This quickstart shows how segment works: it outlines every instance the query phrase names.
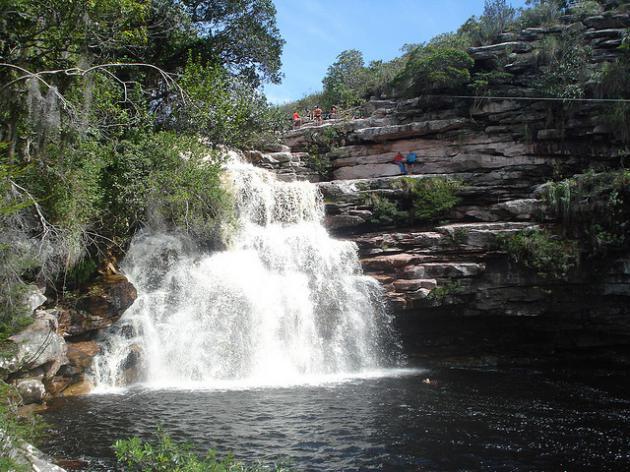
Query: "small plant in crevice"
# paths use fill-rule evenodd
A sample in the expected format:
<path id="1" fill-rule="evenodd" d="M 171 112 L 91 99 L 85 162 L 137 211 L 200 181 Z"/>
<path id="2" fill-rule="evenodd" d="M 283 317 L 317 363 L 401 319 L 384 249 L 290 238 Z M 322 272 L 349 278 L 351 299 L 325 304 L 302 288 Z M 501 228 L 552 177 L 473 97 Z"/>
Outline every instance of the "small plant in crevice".
<path id="1" fill-rule="evenodd" d="M 463 287 L 459 281 L 448 281 L 432 289 L 427 298 L 437 304 L 442 304 L 448 300 L 449 298 L 462 292 L 463 291 Z"/>
<path id="2" fill-rule="evenodd" d="M 563 234 L 567 237 L 579 240 L 586 255 L 591 256 L 622 249 L 630 237 L 630 172 L 626 170 L 618 170 L 598 173 L 591 172 L 548 184 L 542 196 L 543 199 L 555 216 L 561 220 Z"/>
<path id="3" fill-rule="evenodd" d="M 565 239 L 546 230 L 526 230 L 511 234 L 502 234 L 497 237 L 499 247 L 507 253 L 510 259 L 535 271 L 541 277 L 552 279 L 566 279 L 572 270 L 578 267 L 580 259 L 580 254 L 578 242 L 574 240 Z"/>
<path id="4" fill-rule="evenodd" d="M 408 213 L 399 209 L 396 202 L 374 193 L 366 195 L 364 201 L 365 205 L 371 208 L 372 214 L 370 219 L 370 223 L 380 225 L 392 225 L 394 224 L 408 221 Z"/>

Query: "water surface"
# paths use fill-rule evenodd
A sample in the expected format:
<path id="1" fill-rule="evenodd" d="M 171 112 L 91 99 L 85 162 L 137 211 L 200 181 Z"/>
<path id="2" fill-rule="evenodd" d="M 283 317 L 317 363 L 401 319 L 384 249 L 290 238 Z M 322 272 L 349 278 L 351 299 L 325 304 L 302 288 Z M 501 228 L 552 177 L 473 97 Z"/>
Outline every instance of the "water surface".
<path id="1" fill-rule="evenodd" d="M 606 372 L 586 371 L 557 372 L 434 369 L 403 375 L 350 379 L 346 381 L 284 388 L 265 388 L 191 391 L 131 389 L 122 394 L 105 394 L 62 400 L 45 417 L 57 429 L 45 450 L 56 455 L 74 458 L 84 457 L 92 463 L 88 470 L 113 470 L 111 444 L 118 438 L 134 435 L 149 438 L 159 424 L 177 439 L 190 441 L 201 451 L 210 448 L 234 452 L 238 459 L 272 462 L 289 459 L 298 470 L 317 471 L 337 470 L 432 471 L 511 471 L 532 470 L 557 471 L 568 470 L 619 471 L 630 470 L 630 386 Z"/>

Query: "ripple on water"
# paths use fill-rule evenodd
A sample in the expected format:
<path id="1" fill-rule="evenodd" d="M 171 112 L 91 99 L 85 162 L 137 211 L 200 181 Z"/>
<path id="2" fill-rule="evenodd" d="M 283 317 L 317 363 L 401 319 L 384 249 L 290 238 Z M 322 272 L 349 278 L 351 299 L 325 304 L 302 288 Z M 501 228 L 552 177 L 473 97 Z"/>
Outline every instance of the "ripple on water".
<path id="1" fill-rule="evenodd" d="M 149 438 L 159 424 L 177 439 L 189 440 L 201 451 L 211 447 L 224 451 L 233 451 L 238 457 L 269 462 L 289 458 L 300 470 L 385 470 L 389 471 L 426 470 L 454 471 L 465 470 L 584 470 L 611 471 L 630 470 L 630 403 L 619 390 L 615 395 L 582 390 L 584 384 L 526 372 L 511 373 L 451 370 L 435 370 L 412 374 L 347 380 L 334 384 L 305 385 L 288 388 L 173 390 L 132 389 L 122 394 L 102 394 L 58 401 L 57 408 L 46 413 L 46 420 L 58 429 L 46 449 L 50 452 L 72 457 L 87 456 L 93 460 L 89 471 L 105 470 L 112 457 L 111 445 L 116 438 L 134 435 Z M 429 375 L 438 382 L 432 385 L 422 384 L 422 378 Z"/>

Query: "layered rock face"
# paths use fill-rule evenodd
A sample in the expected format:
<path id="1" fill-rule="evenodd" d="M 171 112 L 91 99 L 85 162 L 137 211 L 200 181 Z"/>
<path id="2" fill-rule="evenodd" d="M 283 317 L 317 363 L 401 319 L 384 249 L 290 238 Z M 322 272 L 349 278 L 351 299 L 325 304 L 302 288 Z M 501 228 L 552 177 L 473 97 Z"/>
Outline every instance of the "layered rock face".
<path id="1" fill-rule="evenodd" d="M 22 398 L 24 404 L 41 403 L 54 396 L 86 393 L 91 388 L 84 373 L 90 368 L 94 356 L 99 353 L 100 347 L 94 339 L 99 330 L 111 326 L 133 302 L 137 296 L 136 289 L 124 276 L 117 274 L 107 274 L 99 277 L 79 293 L 64 299 L 59 303 L 52 306 L 48 303 L 36 308 L 33 316 L 34 322 L 20 333 L 11 337 L 3 347 L 4 357 L 0 357 L 0 375 L 16 387 Z"/>
<path id="2" fill-rule="evenodd" d="M 617 167 L 629 150 L 604 123 L 610 104 L 594 102 L 575 103 L 569 110 L 560 103 L 536 100 L 536 91 L 531 86 L 536 75 L 538 41 L 545 36 L 576 29 L 593 49 L 593 64 L 615 58 L 625 27 L 630 26 L 629 14 L 608 14 L 546 29 L 529 29 L 506 38 L 503 43 L 470 50 L 478 68 L 502 56 L 506 70 L 515 75 L 510 85 L 492 90 L 493 95 L 517 97 L 491 100 L 437 96 L 400 100 L 372 100 L 363 107 L 366 118 L 325 122 L 323 126 L 291 131 L 284 138 L 287 155 L 310 151 L 316 136 L 331 136 L 330 151 L 324 155 L 331 178 L 318 184 L 325 198 L 328 228 L 341 237 L 355 241 L 359 247 L 365 272 L 382 281 L 411 355 L 455 356 L 473 354 L 479 358 L 521 359 L 565 352 L 605 352 L 615 346 L 616 355 L 630 347 L 630 251 L 617 251 L 606 260 L 583 266 L 562 280 L 551 278 L 512 261 L 498 243 L 503 236 L 526 230 L 555 229 L 559 224 L 541 199 L 542 187 L 550 180 Z M 443 177 L 460 182 L 458 204 L 437 221 L 415 221 L 403 215 L 382 219 L 375 202 L 387 201 L 402 209 L 414 180 Z M 393 160 L 396 153 L 416 153 L 418 158 L 405 177 Z"/>

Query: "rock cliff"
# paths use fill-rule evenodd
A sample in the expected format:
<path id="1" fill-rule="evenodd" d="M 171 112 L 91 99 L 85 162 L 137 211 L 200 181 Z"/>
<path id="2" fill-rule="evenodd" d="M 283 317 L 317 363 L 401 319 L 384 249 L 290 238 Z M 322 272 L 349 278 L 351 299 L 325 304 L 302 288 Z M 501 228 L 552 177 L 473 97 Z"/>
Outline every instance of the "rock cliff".
<path id="1" fill-rule="evenodd" d="M 551 277 L 513 261 L 501 243 L 502 238 L 524 231 L 559 230 L 562 224 L 543 197 L 547 182 L 587 173 L 597 173 L 618 167 L 630 150 L 605 123 L 610 103 L 588 101 L 568 103 L 540 100 L 532 84 L 536 76 L 540 39 L 574 29 L 592 50 L 592 66 L 615 59 L 624 32 L 630 25 L 630 14 L 608 14 L 582 19 L 564 18 L 562 24 L 548 28 L 532 28 L 503 37 L 501 43 L 469 50 L 478 68 L 499 58 L 514 79 L 490 92 L 499 98 L 487 99 L 445 96 L 427 96 L 408 99 L 373 99 L 363 106 L 359 118 L 326 121 L 322 126 L 308 126 L 285 134 L 282 163 L 270 161 L 273 154 L 260 156 L 258 162 L 291 178 L 316 179 L 312 169 L 318 169 L 319 185 L 326 203 L 327 225 L 337 235 L 357 242 L 365 271 L 382 282 L 411 355 L 445 357 L 475 355 L 478 359 L 512 361 L 560 355 L 615 351 L 616 360 L 626 362 L 621 354 L 630 349 L 630 250 L 625 244 L 595 262 L 587 261 L 563 277 Z M 409 217 L 410 191 L 417 181 L 437 177 L 457 182 L 457 203 L 439 218 L 420 220 Z M 418 159 L 405 177 L 392 159 L 398 153 L 416 152 Z"/>

